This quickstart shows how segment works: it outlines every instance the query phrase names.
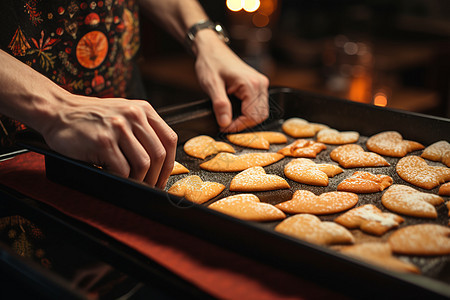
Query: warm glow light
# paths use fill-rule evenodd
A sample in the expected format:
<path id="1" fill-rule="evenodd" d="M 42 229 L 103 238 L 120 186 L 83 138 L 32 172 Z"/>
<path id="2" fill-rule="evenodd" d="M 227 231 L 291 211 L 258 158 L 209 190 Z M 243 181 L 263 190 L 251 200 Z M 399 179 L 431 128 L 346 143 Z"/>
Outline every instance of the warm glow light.
<path id="1" fill-rule="evenodd" d="M 374 100 L 374 105 L 383 107 L 387 106 L 387 101 L 388 103 L 387 97 L 385 93 L 380 92 L 376 94 L 375 93 Z"/>
<path id="2" fill-rule="evenodd" d="M 244 4 L 244 0 L 227 0 L 226 2 L 227 8 L 231 10 L 232 11 L 236 12 L 241 10 L 242 9 Z"/>
<path id="3" fill-rule="evenodd" d="M 245 11 L 250 12 L 254 12 L 259 9 L 260 4 L 260 0 L 244 0 L 243 7 Z"/>
<path id="4" fill-rule="evenodd" d="M 268 25 L 270 20 L 268 16 L 263 14 L 257 13 L 255 15 L 254 13 L 252 20 L 253 24 L 257 27 L 264 27 Z"/>

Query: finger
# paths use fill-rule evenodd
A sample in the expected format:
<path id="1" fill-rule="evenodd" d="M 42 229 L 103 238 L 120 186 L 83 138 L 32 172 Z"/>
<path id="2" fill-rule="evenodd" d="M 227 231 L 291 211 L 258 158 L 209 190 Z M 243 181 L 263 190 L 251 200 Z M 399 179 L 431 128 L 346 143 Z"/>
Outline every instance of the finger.
<path id="1" fill-rule="evenodd" d="M 213 108 L 218 125 L 222 128 L 224 128 L 230 125 L 232 121 L 232 107 L 226 91 L 224 82 L 221 80 L 211 80 L 210 84 L 205 84 L 205 89 L 211 99 L 213 106 Z"/>
<path id="2" fill-rule="evenodd" d="M 230 125 L 225 128 L 220 129 L 223 132 L 238 132 L 250 127 L 252 127 L 258 124 L 256 121 L 251 118 L 249 118 L 245 116 L 240 116 L 234 120 Z"/>
<path id="3" fill-rule="evenodd" d="M 100 152 L 96 158 L 92 160 L 92 162 L 103 167 L 107 171 L 115 174 L 122 177 L 128 178 L 130 173 L 130 166 L 127 160 L 120 150 L 116 142 L 109 147 L 103 147 L 99 148 L 104 152 Z"/>

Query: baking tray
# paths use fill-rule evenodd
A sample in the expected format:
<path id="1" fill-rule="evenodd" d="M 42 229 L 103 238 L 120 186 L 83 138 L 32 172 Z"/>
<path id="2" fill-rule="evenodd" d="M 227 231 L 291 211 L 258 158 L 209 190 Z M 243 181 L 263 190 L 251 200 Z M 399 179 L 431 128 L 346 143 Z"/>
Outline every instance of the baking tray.
<path id="1" fill-rule="evenodd" d="M 387 270 L 341 254 L 333 249 L 312 244 L 277 233 L 273 229 L 275 222 L 261 223 L 243 221 L 208 209 L 206 205 L 197 205 L 135 181 L 118 177 L 86 164 L 62 156 L 46 149 L 40 144 L 25 139 L 24 143 L 29 149 L 46 154 L 46 171 L 49 179 L 82 191 L 139 214 L 211 241 L 219 245 L 326 286 L 353 297 L 406 297 L 410 298 L 439 297 L 450 298 L 450 257 L 405 257 L 422 268 L 423 275 L 404 274 Z M 251 130 L 279 130 L 282 120 L 292 117 L 300 117 L 312 122 L 323 123 L 339 130 L 356 130 L 362 135 L 361 144 L 369 136 L 382 131 L 397 130 L 406 138 L 428 145 L 439 140 L 450 140 L 450 121 L 446 119 L 382 108 L 285 88 L 271 88 L 270 93 L 270 115 L 267 121 Z M 224 138 L 216 124 L 209 100 L 202 101 L 161 109 L 160 113 L 169 125 L 178 133 L 180 146 L 188 139 L 199 134 L 206 134 L 218 139 Z M 204 181 L 213 178 L 220 182 L 229 182 L 235 173 L 222 174 L 202 171 L 198 169 L 199 160 L 187 157 L 179 147 L 176 159 L 192 170 L 191 174 L 200 174 Z M 290 196 L 291 191 L 258 193 L 263 202 L 280 202 Z M 306 188 L 318 194 L 330 190 L 335 190 L 335 185 L 354 170 L 348 169 L 344 176 L 331 180 L 329 187 L 321 188 L 291 184 L 294 188 Z M 268 173 L 282 175 L 282 166 L 289 161 L 285 159 L 266 168 Z M 442 205 L 438 207 L 439 223 L 448 224 L 447 210 Z M 327 151 L 320 154 L 316 161 L 327 161 L 329 152 L 334 148 L 329 146 Z M 403 226 L 424 221 L 406 217 Z M 360 203 L 373 201 L 370 195 L 360 195 Z M 383 168 L 370 168 L 375 173 L 383 173 Z M 332 220 L 338 215 L 328 215 L 320 218 Z M 168 186 L 178 179 L 180 175 L 170 178 Z M 390 170 L 395 182 L 402 180 Z M 236 147 L 240 153 L 250 150 Z M 386 158 L 391 164 L 395 163 L 394 158 Z M 219 197 L 227 196 L 226 191 Z M 238 111 L 240 105 L 234 105 Z"/>

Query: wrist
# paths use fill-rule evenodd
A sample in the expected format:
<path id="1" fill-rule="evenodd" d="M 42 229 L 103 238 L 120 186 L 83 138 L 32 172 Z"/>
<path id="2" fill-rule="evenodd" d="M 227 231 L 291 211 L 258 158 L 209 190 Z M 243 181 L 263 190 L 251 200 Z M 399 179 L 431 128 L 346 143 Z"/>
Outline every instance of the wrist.
<path id="1" fill-rule="evenodd" d="M 201 48 L 210 44 L 217 45 L 218 40 L 222 41 L 222 43 L 228 44 L 230 40 L 227 33 L 223 27 L 220 23 L 215 23 L 209 20 L 203 20 L 194 24 L 187 30 L 185 38 L 185 45 L 188 51 L 192 53 L 193 55 L 197 55 L 200 49 Z"/>

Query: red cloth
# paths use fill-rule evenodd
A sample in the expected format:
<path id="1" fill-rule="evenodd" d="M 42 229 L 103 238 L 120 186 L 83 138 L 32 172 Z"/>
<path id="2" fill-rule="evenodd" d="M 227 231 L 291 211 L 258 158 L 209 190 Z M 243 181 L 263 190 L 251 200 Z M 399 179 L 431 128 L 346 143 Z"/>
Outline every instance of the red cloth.
<path id="1" fill-rule="evenodd" d="M 0 183 L 16 190 L 29 197 L 43 202 L 55 208 L 69 216 L 82 221 L 98 229 L 121 242 L 149 257 L 163 266 L 217 298 L 236 299 L 301 299 L 341 297 L 312 283 L 224 249 L 190 235 L 147 219 L 136 214 L 90 196 L 57 184 L 48 180 L 45 175 L 44 156 L 34 153 L 27 153 L 0 163 Z"/>

